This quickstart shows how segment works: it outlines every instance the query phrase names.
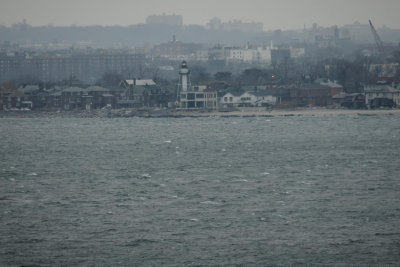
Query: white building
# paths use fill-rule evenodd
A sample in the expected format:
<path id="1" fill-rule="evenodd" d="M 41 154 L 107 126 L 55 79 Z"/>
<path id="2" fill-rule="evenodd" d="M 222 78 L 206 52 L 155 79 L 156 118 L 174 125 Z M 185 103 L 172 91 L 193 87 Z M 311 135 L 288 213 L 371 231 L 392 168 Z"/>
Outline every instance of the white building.
<path id="1" fill-rule="evenodd" d="M 220 100 L 220 106 L 225 108 L 232 107 L 262 107 L 275 105 L 277 101 L 277 97 L 274 96 L 266 92 L 246 92 L 239 95 L 235 95 L 231 93 L 225 94 Z"/>
<path id="2" fill-rule="evenodd" d="M 285 49 L 274 47 L 272 42 L 270 46 L 263 46 L 251 47 L 247 46 L 243 47 L 229 47 L 219 48 L 220 52 L 218 55 L 218 59 L 224 57 L 225 61 L 237 62 L 241 62 L 259 64 L 271 64 L 272 60 L 272 54 L 274 53 L 275 55 L 279 54 L 281 50 L 287 50 L 288 57 L 293 58 L 299 58 L 305 56 L 305 49 L 292 47 Z M 215 51 L 216 49 L 209 54 L 216 57 Z"/>
<path id="3" fill-rule="evenodd" d="M 232 48 L 228 50 L 228 51 L 226 60 L 231 61 L 238 61 L 242 62 L 251 63 L 253 62 L 253 50 L 248 49 L 244 48 Z"/>
<path id="4" fill-rule="evenodd" d="M 265 64 L 270 64 L 271 62 L 271 48 L 269 47 L 257 47 L 255 51 L 254 57 L 253 60 L 254 63 Z"/>
<path id="5" fill-rule="evenodd" d="M 123 85 L 126 88 L 130 86 L 137 86 L 135 85 L 141 86 L 145 86 L 156 85 L 156 83 L 151 79 L 133 79 L 129 80 L 122 80 L 119 85 L 119 86 Z"/>
<path id="6" fill-rule="evenodd" d="M 265 92 L 254 92 L 256 93 L 252 93 L 256 96 L 256 100 L 255 105 L 258 106 L 271 106 L 276 104 L 278 100 L 278 98 L 277 97 Z"/>
<path id="7" fill-rule="evenodd" d="M 228 93 L 221 97 L 220 102 L 220 106 L 225 108 L 232 107 L 237 107 L 240 102 L 240 95 L 235 95 L 231 93 Z"/>

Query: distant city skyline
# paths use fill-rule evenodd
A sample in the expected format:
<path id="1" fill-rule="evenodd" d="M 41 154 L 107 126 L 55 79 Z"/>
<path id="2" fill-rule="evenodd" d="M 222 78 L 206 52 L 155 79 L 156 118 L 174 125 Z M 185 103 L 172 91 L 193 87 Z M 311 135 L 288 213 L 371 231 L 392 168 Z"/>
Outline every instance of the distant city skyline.
<path id="1" fill-rule="evenodd" d="M 119 25 L 123 26 L 144 23 L 148 15 L 174 14 L 183 16 L 183 23 L 187 25 L 191 24 L 206 25 L 208 21 L 214 17 L 218 17 L 223 21 L 241 20 L 245 22 L 263 22 L 265 31 L 279 29 L 286 30 L 290 29 L 311 28 L 313 23 L 326 27 L 336 25 L 340 26 L 353 23 L 357 21 L 363 24 L 367 24 L 370 18 L 377 28 L 384 26 L 400 30 L 400 20 L 397 13 L 400 9 L 400 0 L 337 0 L 333 1 L 317 0 L 251 0 L 247 1 L 227 0 L 214 1 L 210 0 L 195 1 L 191 0 L 149 0 L 145 1 L 133 0 L 71 0 L 67 1 L 61 0 L 0 0 L 0 24 L 9 26 L 25 19 L 27 23 L 33 26 L 52 25 L 56 26 Z"/>

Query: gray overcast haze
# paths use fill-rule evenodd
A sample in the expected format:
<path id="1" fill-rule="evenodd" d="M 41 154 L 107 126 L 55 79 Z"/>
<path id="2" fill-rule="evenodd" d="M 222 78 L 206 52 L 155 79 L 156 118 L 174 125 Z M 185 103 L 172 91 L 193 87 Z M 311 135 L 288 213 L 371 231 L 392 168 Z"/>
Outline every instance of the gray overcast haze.
<path id="1" fill-rule="evenodd" d="M 238 19 L 244 21 L 258 21 L 264 23 L 264 30 L 285 29 L 297 29 L 311 26 L 314 22 L 322 26 L 326 26 L 350 24 L 356 21 L 363 23 L 368 23 L 368 19 L 372 20 L 377 27 L 387 26 L 391 28 L 400 29 L 400 20 L 399 16 L 400 0 L 334 0 L 330 1 L 320 0 L 250 0 L 246 1 L 230 0 L 139 0 L 6 0 L 0 0 L 0 24 L 8 26 L 26 19 L 27 23 L 34 26 L 45 25 L 63 26 L 78 25 L 129 25 L 143 23 L 148 15 L 165 13 L 182 15 L 184 24 L 197 24 L 204 25 L 213 17 L 218 17 L 223 21 Z"/>

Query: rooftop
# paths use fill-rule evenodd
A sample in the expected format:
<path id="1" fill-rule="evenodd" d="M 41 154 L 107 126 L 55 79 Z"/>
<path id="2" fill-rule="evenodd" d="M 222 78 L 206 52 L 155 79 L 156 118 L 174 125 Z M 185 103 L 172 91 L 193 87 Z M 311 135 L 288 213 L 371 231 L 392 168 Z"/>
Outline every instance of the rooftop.
<path id="1" fill-rule="evenodd" d="M 88 90 L 78 87 L 68 87 L 63 90 L 61 91 L 64 92 L 83 92 Z"/>
<path id="2" fill-rule="evenodd" d="M 364 88 L 364 91 L 367 92 L 381 92 L 379 93 L 387 92 L 385 93 L 392 92 L 400 92 L 400 90 L 397 89 L 391 86 L 387 85 L 375 85 L 373 86 L 369 86 Z"/>
<path id="3" fill-rule="evenodd" d="M 143 85 L 141 86 L 148 85 L 156 85 L 156 83 L 151 79 L 134 79 L 132 80 L 123 80 L 127 83 L 125 84 L 132 85 Z"/>
<path id="4" fill-rule="evenodd" d="M 325 81 L 321 80 L 319 82 L 320 85 L 336 88 L 343 88 L 343 86 L 339 84 L 335 81 L 331 81 L 329 80 Z"/>
<path id="5" fill-rule="evenodd" d="M 111 90 L 98 86 L 91 86 L 86 89 L 87 91 L 96 92 L 108 92 Z"/>

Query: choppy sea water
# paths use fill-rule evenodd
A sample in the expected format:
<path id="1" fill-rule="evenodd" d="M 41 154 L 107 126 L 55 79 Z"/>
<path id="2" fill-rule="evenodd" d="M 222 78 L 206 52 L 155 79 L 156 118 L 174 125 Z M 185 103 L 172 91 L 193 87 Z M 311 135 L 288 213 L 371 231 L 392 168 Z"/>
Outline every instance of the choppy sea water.
<path id="1" fill-rule="evenodd" d="M 174 118 L 153 119 L 137 118 L 115 119 L 34 119 L 0 118 L 0 266 L 288 266 L 292 265 L 331 266 L 395 266 L 400 264 L 400 117 L 387 115 L 372 116 L 332 115 L 259 118 Z"/>

